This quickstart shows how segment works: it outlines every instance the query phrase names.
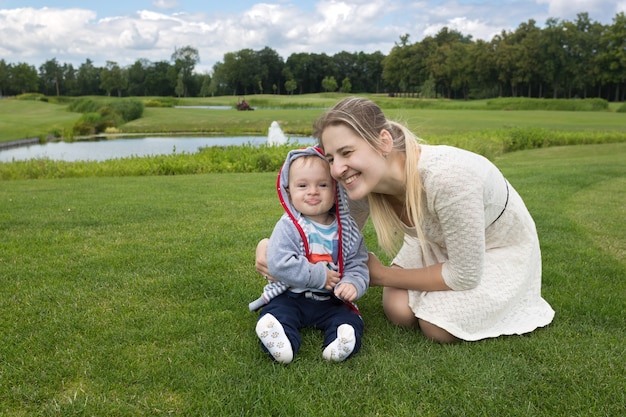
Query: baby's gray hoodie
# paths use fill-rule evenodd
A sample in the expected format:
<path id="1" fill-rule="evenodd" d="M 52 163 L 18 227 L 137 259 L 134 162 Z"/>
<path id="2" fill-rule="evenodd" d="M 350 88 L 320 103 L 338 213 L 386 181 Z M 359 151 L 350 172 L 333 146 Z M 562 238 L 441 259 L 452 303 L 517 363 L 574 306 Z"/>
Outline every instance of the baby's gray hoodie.
<path id="1" fill-rule="evenodd" d="M 291 288 L 297 292 L 308 291 L 333 293 L 324 289 L 327 266 L 323 263 L 310 263 L 308 259 L 309 245 L 302 227 L 303 217 L 292 205 L 287 192 L 290 165 L 295 159 L 307 155 L 314 155 L 326 159 L 320 149 L 315 146 L 290 151 L 278 175 L 277 184 L 278 197 L 285 212 L 277 223 L 270 238 L 267 251 L 267 263 L 271 276 L 280 281 L 269 283 L 264 289 L 263 295 L 248 306 L 254 311 L 266 304 L 274 297 Z M 352 283 L 357 290 L 357 299 L 364 294 L 369 284 L 369 273 L 367 267 L 368 256 L 363 237 L 356 223 L 350 215 L 347 195 L 344 189 L 337 183 L 334 209 L 338 224 L 339 242 L 337 265 L 342 280 L 337 285 L 344 283 Z"/>

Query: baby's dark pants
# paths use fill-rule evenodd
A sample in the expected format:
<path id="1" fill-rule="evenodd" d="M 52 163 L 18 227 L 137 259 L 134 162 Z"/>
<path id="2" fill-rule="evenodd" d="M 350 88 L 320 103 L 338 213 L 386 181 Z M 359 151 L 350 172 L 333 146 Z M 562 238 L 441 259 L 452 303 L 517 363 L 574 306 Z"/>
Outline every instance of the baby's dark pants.
<path id="1" fill-rule="evenodd" d="M 350 324 L 355 329 L 355 347 L 352 354 L 359 352 L 364 326 L 363 321 L 359 313 L 351 306 L 329 294 L 315 294 L 307 296 L 306 293 L 296 293 L 287 291 L 272 300 L 260 311 L 259 319 L 269 312 L 281 323 L 292 346 L 294 357 L 301 345 L 300 328 L 309 327 L 320 329 L 324 332 L 323 349 L 337 338 L 337 328 L 343 324 Z M 329 299 L 320 301 L 320 297 Z M 266 348 L 261 344 L 262 348 L 267 352 Z"/>

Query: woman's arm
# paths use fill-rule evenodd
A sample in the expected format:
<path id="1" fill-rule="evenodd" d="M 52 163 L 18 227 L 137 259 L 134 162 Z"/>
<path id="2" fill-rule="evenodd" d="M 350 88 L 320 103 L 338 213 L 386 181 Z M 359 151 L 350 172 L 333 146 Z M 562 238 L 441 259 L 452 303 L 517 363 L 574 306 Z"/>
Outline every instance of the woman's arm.
<path id="1" fill-rule="evenodd" d="M 267 247 L 269 242 L 269 238 L 264 238 L 257 244 L 255 258 L 255 267 L 258 273 L 265 277 L 266 279 L 270 279 L 269 270 L 267 263 Z"/>
<path id="2" fill-rule="evenodd" d="M 422 291 L 438 291 L 451 290 L 444 281 L 442 274 L 442 264 L 436 264 L 428 267 L 416 269 L 405 269 L 397 267 L 385 267 L 373 253 L 369 253 L 368 266 L 370 274 L 370 286 L 380 286 Z"/>

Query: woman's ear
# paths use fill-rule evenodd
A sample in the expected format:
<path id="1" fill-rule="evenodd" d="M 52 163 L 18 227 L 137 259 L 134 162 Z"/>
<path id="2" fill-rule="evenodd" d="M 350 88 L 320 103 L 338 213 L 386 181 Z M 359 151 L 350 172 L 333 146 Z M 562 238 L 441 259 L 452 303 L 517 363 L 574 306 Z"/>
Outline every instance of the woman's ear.
<path id="1" fill-rule="evenodd" d="M 391 134 L 388 130 L 384 129 L 380 131 L 380 133 L 379 137 L 381 141 L 381 151 L 383 155 L 388 155 L 393 149 L 393 138 Z"/>

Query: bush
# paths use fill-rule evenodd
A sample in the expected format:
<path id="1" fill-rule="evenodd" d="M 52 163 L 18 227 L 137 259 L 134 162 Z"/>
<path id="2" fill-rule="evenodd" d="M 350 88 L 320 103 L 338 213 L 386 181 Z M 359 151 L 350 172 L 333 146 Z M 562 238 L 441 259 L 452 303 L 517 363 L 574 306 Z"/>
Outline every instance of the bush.
<path id="1" fill-rule="evenodd" d="M 144 105 L 142 101 L 135 99 L 124 99 L 120 100 L 108 101 L 107 106 L 116 111 L 122 118 L 123 122 L 128 122 L 140 118 L 143 114 L 144 109 Z"/>
<path id="2" fill-rule="evenodd" d="M 97 127 L 100 122 L 101 118 L 100 114 L 96 112 L 91 112 L 89 113 L 85 113 L 75 124 L 73 130 L 73 134 L 80 136 L 89 136 L 98 133 Z"/>
<path id="3" fill-rule="evenodd" d="M 161 98 L 143 99 L 143 103 L 145 107 L 173 107 L 177 105 L 179 101 L 175 98 L 167 97 L 159 97 Z"/>
<path id="4" fill-rule="evenodd" d="M 27 93 L 16 96 L 17 100 L 24 100 L 43 101 L 48 101 L 44 94 L 37 93 Z"/>
<path id="5" fill-rule="evenodd" d="M 74 101 L 68 106 L 68 110 L 74 112 L 81 113 L 96 112 L 101 105 L 94 100 L 89 98 L 81 98 L 75 101 Z"/>
<path id="6" fill-rule="evenodd" d="M 538 148 L 542 147 L 545 139 L 549 136 L 549 132 L 547 130 L 538 128 L 513 128 L 508 131 L 503 141 L 503 148 L 504 152 L 511 152 L 521 150 Z"/>
<path id="7" fill-rule="evenodd" d="M 135 99 L 117 99 L 102 101 L 97 101 L 87 98 L 82 98 L 70 104 L 67 108 L 71 111 L 85 113 L 75 125 L 73 129 L 74 134 L 81 136 L 85 136 L 92 135 L 104 132 L 110 128 L 115 128 L 122 124 L 139 118 L 143 115 L 144 105 L 142 101 Z"/>
<path id="8" fill-rule="evenodd" d="M 488 100 L 486 104 L 487 109 L 498 110 L 541 110 L 564 111 L 606 111 L 609 107 L 608 101 L 596 98 L 590 99 L 542 99 L 520 97 L 516 98 L 500 98 Z"/>
<path id="9" fill-rule="evenodd" d="M 616 112 L 621 113 L 626 113 L 626 103 L 623 103 L 621 106 L 616 109 Z"/>

